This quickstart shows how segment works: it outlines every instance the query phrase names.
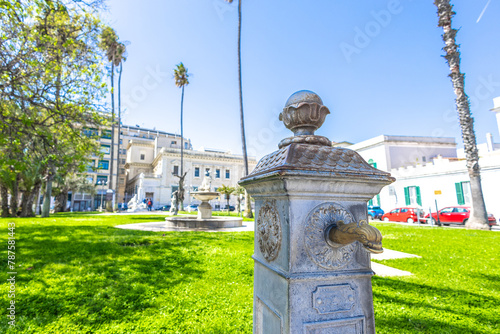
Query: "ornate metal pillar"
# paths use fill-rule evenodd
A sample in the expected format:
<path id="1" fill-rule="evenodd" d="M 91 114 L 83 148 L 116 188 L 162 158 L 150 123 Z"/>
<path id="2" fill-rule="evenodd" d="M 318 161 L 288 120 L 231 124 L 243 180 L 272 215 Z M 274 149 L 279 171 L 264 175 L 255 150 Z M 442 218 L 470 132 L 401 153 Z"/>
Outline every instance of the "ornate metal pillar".
<path id="1" fill-rule="evenodd" d="M 239 182 L 255 199 L 256 218 L 254 260 L 254 333 L 375 333 L 371 279 L 373 272 L 370 267 L 370 252 L 383 252 L 380 232 L 367 223 L 367 201 L 380 192 L 384 186 L 394 181 L 390 174 L 374 169 L 354 151 L 342 148 L 334 148 L 328 138 L 314 135 L 314 131 L 321 126 L 329 112 L 318 95 L 309 91 L 298 91 L 289 98 L 280 116 L 286 127 L 294 132 L 294 136 L 281 140 L 278 150 L 262 158 L 252 173 Z"/>

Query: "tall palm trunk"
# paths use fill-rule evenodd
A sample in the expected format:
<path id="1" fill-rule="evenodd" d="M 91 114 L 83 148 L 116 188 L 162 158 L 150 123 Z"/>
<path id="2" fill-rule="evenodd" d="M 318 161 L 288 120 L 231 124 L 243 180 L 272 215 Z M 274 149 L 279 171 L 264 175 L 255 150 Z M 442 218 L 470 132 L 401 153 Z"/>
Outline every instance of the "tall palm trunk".
<path id="1" fill-rule="evenodd" d="M 181 112 L 180 116 L 181 136 L 181 153 L 180 174 L 180 179 L 178 193 L 179 202 L 181 210 L 183 209 L 184 193 L 184 187 L 183 180 L 184 182 L 183 161 L 183 152 L 184 148 L 183 133 L 183 108 L 184 90 L 184 86 L 182 86 L 181 99 Z"/>
<path id="2" fill-rule="evenodd" d="M 471 114 L 468 96 L 466 95 L 464 87 L 464 74 L 460 72 L 460 54 L 455 39 L 458 30 L 451 28 L 452 18 L 455 14 L 449 0 L 435 0 L 434 4 L 437 6 L 439 19 L 438 26 L 442 27 L 444 32 L 442 36 L 446 46 L 443 48 L 446 53 L 445 57 L 450 68 L 450 76 L 456 96 L 456 104 L 466 156 L 467 168 L 470 179 L 471 194 L 472 200 L 472 208 L 469 219 L 466 224 L 466 228 L 471 229 L 479 229 L 490 230 L 482 191 L 480 174 L 479 157 L 473 125 L 474 120 Z"/>
<path id="3" fill-rule="evenodd" d="M 113 182 L 114 160 L 114 139 L 115 135 L 114 130 L 115 126 L 115 110 L 114 87 L 114 62 L 115 60 L 113 55 L 113 59 L 111 69 L 111 96 L 112 100 L 111 103 L 112 107 L 111 130 L 111 145 L 110 156 L 111 154 L 110 161 L 110 171 L 109 176 L 108 189 L 113 189 Z M 106 209 L 109 211 L 113 211 L 112 205 L 112 201 L 107 201 Z"/>
<path id="4" fill-rule="evenodd" d="M 117 164 L 117 184 L 119 183 L 120 171 L 120 156 L 121 134 L 121 86 L 122 66 L 122 62 L 120 62 L 119 76 L 118 79 L 118 123 L 117 121 L 118 127 L 118 137 Z M 119 200 L 118 198 L 118 202 L 120 202 Z"/>
<path id="5" fill-rule="evenodd" d="M 242 15 L 242 11 L 241 7 L 242 3 L 242 0 L 238 0 L 238 68 L 239 90 L 240 114 L 240 122 L 241 136 L 243 156 L 244 164 L 245 176 L 249 174 L 248 160 L 247 153 L 244 120 L 243 102 L 242 85 L 241 57 L 241 37 Z M 251 205 L 250 195 L 245 191 L 245 216 L 248 218 L 253 218 L 253 215 Z"/>

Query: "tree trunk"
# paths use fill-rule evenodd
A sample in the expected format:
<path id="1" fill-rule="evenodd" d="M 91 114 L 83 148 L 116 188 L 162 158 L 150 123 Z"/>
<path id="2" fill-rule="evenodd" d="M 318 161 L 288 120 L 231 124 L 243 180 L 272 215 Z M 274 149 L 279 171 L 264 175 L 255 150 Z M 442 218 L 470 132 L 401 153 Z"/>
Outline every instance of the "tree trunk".
<path id="1" fill-rule="evenodd" d="M 0 184 L 1 207 L 2 208 L 1 217 L 4 218 L 9 217 L 11 216 L 9 208 L 8 197 L 8 189 L 2 184 Z"/>
<path id="2" fill-rule="evenodd" d="M 120 180 L 120 170 L 121 172 L 120 164 L 120 160 L 121 138 L 121 85 L 122 67 L 123 61 L 121 61 L 120 64 L 118 83 L 118 123 L 117 121 L 118 127 L 118 141 L 117 148 L 118 146 L 117 157 L 117 188 L 116 186 L 117 191 L 118 191 Z M 118 196 L 118 192 L 116 195 L 117 202 L 120 203 L 120 199 Z"/>
<path id="3" fill-rule="evenodd" d="M 112 104 L 111 102 L 112 107 L 111 130 L 111 138 L 110 161 L 110 169 L 109 178 L 108 189 L 114 189 L 113 182 L 114 160 L 114 147 L 115 143 L 114 139 L 115 135 L 114 131 L 115 127 L 115 115 L 114 92 L 114 56 L 113 58 L 111 74 L 111 92 Z M 108 209 L 109 212 L 109 205 L 107 205 Z"/>
<path id="4" fill-rule="evenodd" d="M 68 193 L 67 191 L 63 191 L 57 195 L 55 199 L 54 213 L 61 212 L 65 212 L 66 210 Z"/>
<path id="5" fill-rule="evenodd" d="M 183 135 L 183 107 L 184 89 L 184 85 L 182 86 L 181 99 L 181 112 L 180 117 L 181 135 L 181 159 L 180 174 L 182 177 L 183 173 L 183 152 L 184 148 Z"/>
<path id="6" fill-rule="evenodd" d="M 239 194 L 235 195 L 237 196 L 237 210 L 238 216 L 240 215 L 241 211 L 241 199 Z"/>
<path id="7" fill-rule="evenodd" d="M 31 191 L 27 194 L 25 199 L 23 202 L 22 206 L 21 217 L 33 217 L 35 216 L 33 210 L 33 205 L 35 198 L 39 192 L 41 186 L 41 182 L 36 182 L 34 186 Z M 26 194 L 23 194 L 23 200 L 25 195 Z"/>
<path id="8" fill-rule="evenodd" d="M 42 218 L 49 217 L 50 213 L 50 204 L 52 193 L 52 183 L 54 175 L 54 167 L 52 162 L 49 162 L 49 166 L 46 179 L 46 189 L 43 200 L 43 203 L 41 216 Z"/>
<path id="9" fill-rule="evenodd" d="M 245 176 L 249 175 L 248 159 L 247 154 L 246 141 L 244 121 L 243 98 L 242 93 L 242 81 L 241 58 L 241 37 L 242 15 L 242 11 L 241 7 L 242 3 L 242 0 L 238 0 L 238 66 L 239 88 L 240 115 L 240 123 L 242 146 L 243 156 L 245 172 Z M 253 218 L 253 213 L 251 207 L 251 203 L 250 196 L 245 190 L 245 217 L 249 218 Z"/>
<path id="10" fill-rule="evenodd" d="M 19 206 L 19 181 L 20 177 L 17 173 L 14 181 L 12 185 L 12 195 L 10 199 L 10 208 L 12 216 L 14 217 L 18 216 Z"/>
<path id="11" fill-rule="evenodd" d="M 445 57 L 448 63 L 450 70 L 450 76 L 456 96 L 456 105 L 460 123 L 466 156 L 467 166 L 470 182 L 472 202 L 470 216 L 466 224 L 466 228 L 471 229 L 477 229 L 490 230 L 488 222 L 487 213 L 482 192 L 479 162 L 479 158 L 473 124 L 474 121 L 470 110 L 469 99 L 465 92 L 464 74 L 460 72 L 460 55 L 459 48 L 455 40 L 457 30 L 451 27 L 452 19 L 454 12 L 449 0 L 435 0 L 434 4 L 437 6 L 438 10 L 439 21 L 438 26 L 442 27 L 444 32 L 442 36 L 446 46 L 443 48 L 446 53 Z"/>

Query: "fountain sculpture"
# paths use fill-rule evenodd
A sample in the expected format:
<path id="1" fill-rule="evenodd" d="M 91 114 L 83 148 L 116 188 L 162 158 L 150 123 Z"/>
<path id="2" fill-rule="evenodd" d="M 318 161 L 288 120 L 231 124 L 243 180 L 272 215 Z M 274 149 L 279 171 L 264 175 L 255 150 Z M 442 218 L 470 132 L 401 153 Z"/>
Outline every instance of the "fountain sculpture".
<path id="1" fill-rule="evenodd" d="M 198 207 L 198 214 L 196 218 L 192 217 L 166 217 L 167 227 L 201 228 L 221 228 L 242 226 L 242 218 L 234 217 L 212 217 L 212 207 L 208 201 L 220 196 L 220 193 L 211 190 L 211 178 L 209 172 L 207 171 L 202 182 L 202 184 L 196 192 L 191 192 L 191 195 L 202 202 Z"/>

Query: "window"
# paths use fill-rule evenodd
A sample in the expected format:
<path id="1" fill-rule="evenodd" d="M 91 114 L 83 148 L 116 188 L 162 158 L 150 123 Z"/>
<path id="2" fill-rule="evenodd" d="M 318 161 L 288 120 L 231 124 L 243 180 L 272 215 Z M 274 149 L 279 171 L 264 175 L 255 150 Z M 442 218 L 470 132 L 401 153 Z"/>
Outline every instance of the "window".
<path id="1" fill-rule="evenodd" d="M 95 160 L 91 160 L 91 161 L 87 167 L 87 172 L 94 172 L 95 170 Z"/>
<path id="2" fill-rule="evenodd" d="M 102 169 L 107 170 L 109 169 L 109 161 L 105 160 L 99 160 L 98 167 L 98 169 Z"/>
<path id="3" fill-rule="evenodd" d="M 98 129 L 92 128 L 84 128 L 83 130 L 83 134 L 88 137 L 93 137 L 98 136 Z"/>
<path id="4" fill-rule="evenodd" d="M 408 209 L 407 208 L 403 208 L 399 211 L 402 213 L 404 213 L 408 212 Z"/>
<path id="5" fill-rule="evenodd" d="M 463 205 L 472 203 L 471 202 L 471 197 L 470 182 L 468 181 L 463 181 L 465 182 L 461 182 L 455 183 L 456 192 L 458 205 Z"/>
<path id="6" fill-rule="evenodd" d="M 172 194 L 176 191 L 178 190 L 178 186 L 171 186 L 171 190 Z"/>
<path id="7" fill-rule="evenodd" d="M 175 141 L 171 141 L 171 145 L 175 145 L 178 143 Z"/>
<path id="8" fill-rule="evenodd" d="M 199 167 L 195 167 L 194 172 L 194 177 L 200 177 L 200 169 Z"/>
<path id="9" fill-rule="evenodd" d="M 392 214 L 394 214 L 399 212 L 399 209 L 395 209 L 389 212 Z"/>
<path id="10" fill-rule="evenodd" d="M 121 164 L 125 164 L 126 163 L 126 159 L 121 159 Z"/>
<path id="11" fill-rule="evenodd" d="M 97 178 L 96 184 L 101 185 L 105 185 L 107 182 L 108 177 L 106 176 L 98 175 Z"/>
<path id="12" fill-rule="evenodd" d="M 140 154 L 140 160 L 145 160 L 145 154 Z"/>
<path id="13" fill-rule="evenodd" d="M 93 184 L 94 180 L 93 176 L 88 176 L 86 179 L 87 183 L 89 184 Z"/>
<path id="14" fill-rule="evenodd" d="M 378 193 L 376 196 L 371 199 L 368 203 L 368 205 L 373 206 L 375 205 L 380 206 L 380 196 Z"/>
<path id="15" fill-rule="evenodd" d="M 101 138 L 107 139 L 111 139 L 111 131 L 109 130 L 102 130 L 101 133 Z"/>
<path id="16" fill-rule="evenodd" d="M 127 154 L 127 150 L 125 149 L 121 149 L 120 152 L 120 154 Z"/>
<path id="17" fill-rule="evenodd" d="M 207 172 L 210 176 L 210 168 L 206 168 L 205 170 L 205 174 L 207 174 Z"/>
<path id="18" fill-rule="evenodd" d="M 228 179 L 230 178 L 230 171 L 231 170 L 227 169 L 225 171 L 225 178 Z"/>
<path id="19" fill-rule="evenodd" d="M 125 184 L 125 179 L 124 178 L 120 178 L 119 180 L 119 184 L 121 185 Z"/>
<path id="20" fill-rule="evenodd" d="M 188 144 L 186 141 L 184 144 L 184 149 L 188 149 Z"/>
<path id="21" fill-rule="evenodd" d="M 110 145 L 102 144 L 100 146 L 100 152 L 104 154 L 110 154 Z"/>
<path id="22" fill-rule="evenodd" d="M 220 178 L 220 169 L 216 169 L 215 178 Z"/>
<path id="23" fill-rule="evenodd" d="M 422 158 L 423 163 L 424 162 L 426 162 L 426 158 L 424 155 Z"/>
<path id="24" fill-rule="evenodd" d="M 421 207 L 422 203 L 421 200 L 420 187 L 416 186 L 409 186 L 411 187 L 406 187 L 404 188 L 405 198 L 406 205 L 420 205 Z"/>
<path id="25" fill-rule="evenodd" d="M 198 191 L 198 187 L 197 186 L 193 186 L 192 189 L 193 192 L 197 192 Z"/>
<path id="26" fill-rule="evenodd" d="M 121 176 L 123 174 L 125 174 L 125 169 L 124 168 L 120 168 L 120 172 Z"/>
<path id="27" fill-rule="evenodd" d="M 179 175 L 179 166 L 175 166 L 177 165 L 173 166 L 173 174 L 175 175 Z"/>
<path id="28" fill-rule="evenodd" d="M 369 159 L 368 162 L 368 164 L 374 168 L 377 168 L 377 163 L 372 160 L 374 159 Z"/>

